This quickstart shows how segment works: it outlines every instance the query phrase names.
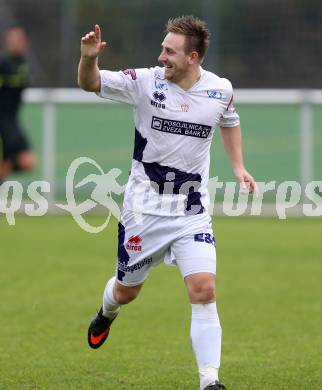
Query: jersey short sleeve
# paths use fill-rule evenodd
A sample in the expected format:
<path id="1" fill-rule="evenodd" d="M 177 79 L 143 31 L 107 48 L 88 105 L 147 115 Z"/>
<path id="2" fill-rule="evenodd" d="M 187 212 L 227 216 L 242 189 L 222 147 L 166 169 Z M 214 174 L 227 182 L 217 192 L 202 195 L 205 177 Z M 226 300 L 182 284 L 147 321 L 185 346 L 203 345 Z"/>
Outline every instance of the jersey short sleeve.
<path id="1" fill-rule="evenodd" d="M 239 125 L 240 121 L 239 116 L 235 109 L 234 105 L 233 96 L 233 89 L 231 84 L 227 79 L 223 79 L 227 82 L 228 87 L 227 92 L 227 96 L 229 99 L 227 107 L 225 111 L 222 115 L 219 124 L 220 127 L 234 127 Z"/>
<path id="2" fill-rule="evenodd" d="M 114 100 L 114 101 L 136 105 L 142 95 L 143 86 L 145 82 L 149 79 L 151 72 L 149 69 L 126 69 L 128 70 L 114 72 L 116 71 L 101 70 L 100 72 L 101 84 L 100 91 L 97 96 L 107 99 Z"/>

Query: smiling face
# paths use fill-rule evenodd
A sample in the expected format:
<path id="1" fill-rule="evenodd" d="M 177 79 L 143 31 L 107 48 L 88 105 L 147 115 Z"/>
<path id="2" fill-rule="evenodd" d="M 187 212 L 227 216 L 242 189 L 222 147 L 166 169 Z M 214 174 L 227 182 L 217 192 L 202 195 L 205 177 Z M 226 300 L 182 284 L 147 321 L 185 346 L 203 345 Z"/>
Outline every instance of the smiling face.
<path id="1" fill-rule="evenodd" d="M 158 60 L 164 65 L 165 69 L 165 78 L 173 82 L 178 83 L 188 76 L 191 70 L 192 66 L 198 65 L 198 55 L 195 51 L 187 54 L 185 51 L 185 36 L 181 34 L 178 34 L 170 32 L 166 36 L 161 44 L 162 50 Z"/>

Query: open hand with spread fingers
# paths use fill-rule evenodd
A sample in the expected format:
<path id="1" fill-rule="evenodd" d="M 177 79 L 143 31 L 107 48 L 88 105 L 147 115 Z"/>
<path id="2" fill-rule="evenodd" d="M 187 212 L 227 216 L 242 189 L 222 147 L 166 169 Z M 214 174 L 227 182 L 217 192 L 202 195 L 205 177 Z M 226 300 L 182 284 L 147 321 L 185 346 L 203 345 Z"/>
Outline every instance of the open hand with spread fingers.
<path id="1" fill-rule="evenodd" d="M 100 26 L 96 24 L 95 27 L 95 31 L 92 31 L 88 33 L 81 38 L 81 56 L 84 58 L 95 58 L 99 56 L 102 51 L 103 51 L 107 44 L 104 40 L 102 43 L 101 37 L 101 33 Z"/>

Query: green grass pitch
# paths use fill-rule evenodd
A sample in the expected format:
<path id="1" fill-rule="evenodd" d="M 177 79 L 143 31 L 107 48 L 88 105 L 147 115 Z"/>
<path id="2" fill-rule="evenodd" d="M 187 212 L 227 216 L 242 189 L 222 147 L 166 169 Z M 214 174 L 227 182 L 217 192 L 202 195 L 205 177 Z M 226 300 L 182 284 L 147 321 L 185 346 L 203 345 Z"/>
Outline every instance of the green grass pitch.
<path id="1" fill-rule="evenodd" d="M 15 227 L 9 227 L 2 214 L 0 218 L 0 256 L 1 262 L 0 285 L 0 389 L 73 389 L 198 390 L 197 372 L 189 340 L 190 310 L 184 286 L 177 268 L 162 265 L 153 270 L 139 298 L 123 310 L 114 324 L 108 343 L 99 350 L 89 350 L 86 338 L 88 323 L 99 306 L 105 280 L 113 271 L 116 252 L 116 222 L 111 223 L 103 233 L 94 236 L 83 232 L 70 217 L 17 218 Z M 218 305 L 223 329 L 223 343 L 221 377 L 228 390 L 322 390 L 322 257 L 322 220 L 304 219 L 289 220 L 220 218 L 213 223 L 218 243 L 217 282 Z"/>

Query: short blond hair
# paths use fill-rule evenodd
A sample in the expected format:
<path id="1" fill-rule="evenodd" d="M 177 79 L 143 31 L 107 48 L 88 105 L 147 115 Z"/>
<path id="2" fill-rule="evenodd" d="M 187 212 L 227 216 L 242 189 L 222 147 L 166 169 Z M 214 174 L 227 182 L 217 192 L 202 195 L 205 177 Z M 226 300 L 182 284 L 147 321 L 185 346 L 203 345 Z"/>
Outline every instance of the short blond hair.
<path id="1" fill-rule="evenodd" d="M 188 54 L 195 50 L 198 54 L 201 61 L 205 56 L 210 43 L 210 33 L 205 22 L 194 16 L 189 15 L 187 16 L 183 16 L 168 20 L 165 32 L 166 34 L 172 32 L 172 33 L 181 34 L 185 36 L 185 52 Z"/>

